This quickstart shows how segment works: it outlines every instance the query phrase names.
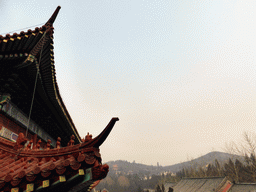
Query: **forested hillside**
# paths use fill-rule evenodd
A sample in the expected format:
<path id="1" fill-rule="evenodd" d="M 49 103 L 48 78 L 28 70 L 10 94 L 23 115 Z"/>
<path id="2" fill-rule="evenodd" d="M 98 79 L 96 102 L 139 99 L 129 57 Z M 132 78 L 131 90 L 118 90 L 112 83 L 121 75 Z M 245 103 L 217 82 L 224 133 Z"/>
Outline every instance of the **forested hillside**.
<path id="1" fill-rule="evenodd" d="M 142 191 L 142 189 L 153 189 L 160 185 L 161 187 L 164 182 L 177 182 L 183 177 L 195 177 L 216 176 L 229 175 L 233 178 L 237 178 L 236 177 L 233 172 L 233 169 L 236 165 L 241 167 L 245 162 L 241 156 L 220 152 L 212 152 L 205 155 L 190 161 L 185 162 L 169 166 L 163 166 L 159 165 L 153 166 L 146 165 L 133 162 L 123 161 L 120 160 L 107 162 L 110 168 L 108 176 L 97 186 L 97 189 L 101 189 L 105 188 L 110 191 L 127 192 L 131 192 Z"/>

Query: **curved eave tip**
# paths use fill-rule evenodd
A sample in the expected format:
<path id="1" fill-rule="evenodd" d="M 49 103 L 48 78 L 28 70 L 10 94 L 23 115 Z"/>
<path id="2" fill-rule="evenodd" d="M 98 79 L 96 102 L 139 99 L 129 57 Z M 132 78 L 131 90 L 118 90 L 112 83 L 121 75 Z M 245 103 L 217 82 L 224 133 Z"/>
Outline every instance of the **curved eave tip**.
<path id="1" fill-rule="evenodd" d="M 61 9 L 61 6 L 58 6 L 50 18 L 46 23 L 47 24 L 51 24 L 51 26 L 54 22 L 58 14 L 60 9 Z"/>

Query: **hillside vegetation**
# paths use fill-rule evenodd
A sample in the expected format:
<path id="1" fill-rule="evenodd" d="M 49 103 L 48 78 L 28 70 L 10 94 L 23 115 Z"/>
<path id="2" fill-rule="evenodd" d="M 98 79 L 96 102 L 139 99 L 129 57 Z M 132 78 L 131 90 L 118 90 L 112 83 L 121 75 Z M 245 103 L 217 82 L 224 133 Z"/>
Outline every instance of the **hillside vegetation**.
<path id="1" fill-rule="evenodd" d="M 110 166 L 109 174 L 97 187 L 97 189 L 101 189 L 105 188 L 114 192 L 140 192 L 144 189 L 155 189 L 156 192 L 164 192 L 164 183 L 168 182 L 175 183 L 181 180 L 182 177 L 203 177 L 226 176 L 233 182 L 238 183 L 256 183 L 256 135 L 252 135 L 244 132 L 244 143 L 240 144 L 231 143 L 227 150 L 234 154 L 219 152 L 212 152 L 190 161 L 168 166 L 160 166 L 157 162 L 157 166 L 140 164 L 133 162 L 132 163 L 125 161 L 111 161 L 106 163 Z M 233 155 L 235 154 L 242 154 L 240 155 Z"/>
<path id="2" fill-rule="evenodd" d="M 101 189 L 105 188 L 111 191 L 127 192 L 131 191 L 135 192 L 138 191 L 142 191 L 142 189 L 149 188 L 153 189 L 157 187 L 157 184 L 161 185 L 165 182 L 177 182 L 183 177 L 194 177 L 215 176 L 219 176 L 227 173 L 227 171 L 223 171 L 227 168 L 230 171 L 226 165 L 231 166 L 234 164 L 230 163 L 236 160 L 244 162 L 243 157 L 226 153 L 220 152 L 212 152 L 205 155 L 195 159 L 181 163 L 169 166 L 160 166 L 146 165 L 133 162 L 124 161 L 120 160 L 107 162 L 110 168 L 108 176 L 97 186 L 97 189 Z"/>

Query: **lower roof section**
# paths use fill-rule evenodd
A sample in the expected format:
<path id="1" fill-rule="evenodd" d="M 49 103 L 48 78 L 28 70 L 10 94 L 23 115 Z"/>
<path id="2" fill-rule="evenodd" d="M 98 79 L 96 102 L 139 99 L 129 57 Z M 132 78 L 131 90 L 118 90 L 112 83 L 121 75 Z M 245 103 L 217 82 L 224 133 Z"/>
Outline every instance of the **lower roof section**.
<path id="1" fill-rule="evenodd" d="M 56 144 L 56 148 L 52 149 L 48 141 L 45 150 L 39 150 L 40 146 L 40 140 L 32 146 L 32 140 L 26 146 L 27 140 L 23 133 L 20 133 L 16 142 L 11 141 L 0 137 L 0 191 L 71 191 L 89 191 L 98 184 L 101 179 L 105 178 L 109 170 L 109 166 L 101 164 L 102 160 L 99 151 L 99 146 L 106 138 L 110 131 L 113 127 L 118 118 L 113 118 L 100 135 L 93 139 L 90 135 L 79 144 L 74 144 L 74 138 L 72 135 L 67 147 L 61 147 L 60 139 L 59 138 Z"/>

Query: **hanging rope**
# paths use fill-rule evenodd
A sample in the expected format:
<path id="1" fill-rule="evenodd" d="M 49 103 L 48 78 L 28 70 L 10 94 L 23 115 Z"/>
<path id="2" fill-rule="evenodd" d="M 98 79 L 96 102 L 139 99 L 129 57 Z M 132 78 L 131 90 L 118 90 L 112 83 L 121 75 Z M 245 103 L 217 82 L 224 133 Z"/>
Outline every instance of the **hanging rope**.
<path id="1" fill-rule="evenodd" d="M 30 122 L 31 114 L 34 100 L 35 96 L 36 87 L 39 74 L 39 68 L 41 60 L 42 52 L 43 48 L 42 46 L 39 57 L 39 61 L 36 67 L 37 67 L 37 72 L 36 74 L 34 87 L 32 99 L 29 113 L 28 121 L 27 123 L 26 136 L 27 138 L 29 124 Z M 43 34 L 42 38 L 44 37 L 46 33 L 44 33 L 44 36 Z"/>
<path id="2" fill-rule="evenodd" d="M 39 61 L 39 62 L 37 66 L 37 72 L 36 74 L 34 87 L 32 99 L 30 109 L 29 116 L 27 124 L 26 135 L 25 137 L 27 138 L 29 124 L 30 122 L 30 118 L 32 110 L 32 108 L 34 100 L 36 87 L 37 81 L 39 74 L 39 67 L 41 59 L 41 58 L 43 47 L 42 48 L 40 52 Z M 17 154 L 15 158 L 17 158 L 21 152 L 25 149 L 26 145 L 24 145 L 23 148 L 20 149 Z M 44 38 L 44 35 L 43 36 Z"/>
<path id="3" fill-rule="evenodd" d="M 20 29 L 15 30 L 10 32 L 0 34 L 1 35 L 9 34 L 17 31 L 21 31 L 26 29 L 33 28 L 34 27 L 43 25 L 45 23 L 42 23 L 28 27 Z"/>

